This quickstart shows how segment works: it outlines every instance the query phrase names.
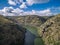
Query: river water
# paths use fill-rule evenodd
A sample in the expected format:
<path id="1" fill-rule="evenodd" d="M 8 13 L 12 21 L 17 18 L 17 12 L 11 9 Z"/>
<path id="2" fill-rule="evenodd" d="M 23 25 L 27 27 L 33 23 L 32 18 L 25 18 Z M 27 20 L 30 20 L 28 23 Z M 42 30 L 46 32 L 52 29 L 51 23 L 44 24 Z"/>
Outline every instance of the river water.
<path id="1" fill-rule="evenodd" d="M 24 45 L 34 45 L 34 41 L 36 37 L 35 35 L 30 32 L 31 31 L 26 30 L 25 36 L 25 40 Z"/>

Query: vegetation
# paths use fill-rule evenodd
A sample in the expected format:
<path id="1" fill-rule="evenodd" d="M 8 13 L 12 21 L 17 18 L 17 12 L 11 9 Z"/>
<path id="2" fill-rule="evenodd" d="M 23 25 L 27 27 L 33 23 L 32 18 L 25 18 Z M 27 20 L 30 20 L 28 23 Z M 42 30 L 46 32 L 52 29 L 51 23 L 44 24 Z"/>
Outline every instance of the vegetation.
<path id="1" fill-rule="evenodd" d="M 44 40 L 43 42 L 42 38 L 36 38 L 34 42 L 34 45 L 44 45 Z"/>
<path id="2" fill-rule="evenodd" d="M 46 22 L 39 27 L 38 32 L 40 36 L 41 38 L 42 36 L 42 38 L 45 43 L 45 45 L 60 45 L 60 15 L 56 15 L 58 16 L 55 16 L 46 21 Z"/>
<path id="3" fill-rule="evenodd" d="M 42 16 L 30 15 L 26 15 L 28 16 L 16 16 L 18 17 L 14 16 L 8 18 L 15 20 L 16 23 L 16 20 L 19 24 L 20 22 L 20 25 L 25 25 L 26 26 L 27 25 L 36 27 L 35 26 L 39 27 L 42 23 L 43 24 L 48 18 L 51 18 L 47 16 L 42 17 Z"/>
<path id="4" fill-rule="evenodd" d="M 25 26 L 26 29 L 30 31 L 30 32 L 36 36 L 38 36 L 37 29 L 36 27 L 30 26 L 26 25 L 28 26 Z"/>
<path id="5" fill-rule="evenodd" d="M 20 16 L 19 17 L 17 16 L 17 17 L 14 17 L 14 16 L 13 17 L 7 17 L 10 18 L 10 20 L 9 21 L 5 19 L 4 19 L 4 21 L 8 21 L 6 22 L 7 24 L 9 23 L 7 23 L 8 22 L 10 21 L 13 25 L 16 25 L 14 24 L 15 21 L 17 23 L 23 26 L 25 28 L 30 31 L 32 34 L 36 35 L 37 38 L 34 40 L 34 45 L 60 45 L 60 14 L 56 16 L 47 17 L 47 16 L 36 16 L 36 15 L 33 15 L 31 16 L 31 15 L 27 15 L 27 16 Z M 10 26 L 11 24 L 8 26 L 9 27 L 9 26 L 12 27 L 12 26 Z M 24 32 L 23 30 L 22 33 Z M 2 40 L 3 38 L 1 37 Z M 12 21 L 10 21 L 11 19 Z M 1 25 L 1 22 L 0 22 Z M 24 37 L 24 34 L 23 34 Z M 2 18 L 1 19 L 2 20 Z M 14 21 L 12 22 L 12 21 Z M 20 31 L 21 32 L 21 30 Z M 2 23 L 3 24 L 3 23 Z M 19 29 L 19 28 L 18 29 Z M 20 28 L 21 29 L 21 28 Z M 24 30 L 24 29 L 23 29 Z M 21 34 L 22 35 L 22 34 Z"/>
<path id="6" fill-rule="evenodd" d="M 40 38 L 39 34 L 38 34 L 37 30 L 38 30 L 38 27 L 43 24 L 47 19 L 52 18 L 47 16 L 36 16 L 37 15 L 17 16 L 16 18 L 14 15 L 13 17 L 8 17 L 15 22 L 19 23 L 21 25 L 26 28 L 28 30 L 37 37 L 34 42 L 35 45 L 44 45 L 44 42 L 43 42 L 42 38 Z M 43 44 L 42 44 L 43 43 Z"/>
<path id="7" fill-rule="evenodd" d="M 12 22 L 14 21 L 9 20 L 2 16 L 0 16 L 0 45 L 23 45 L 24 43 L 24 39 L 25 31 L 26 29 L 14 23 Z"/>

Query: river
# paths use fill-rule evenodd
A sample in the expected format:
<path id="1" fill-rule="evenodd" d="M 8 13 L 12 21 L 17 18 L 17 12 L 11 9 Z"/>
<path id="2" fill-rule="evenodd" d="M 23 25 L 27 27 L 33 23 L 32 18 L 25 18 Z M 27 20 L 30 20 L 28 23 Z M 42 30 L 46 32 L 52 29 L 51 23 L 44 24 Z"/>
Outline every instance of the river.
<path id="1" fill-rule="evenodd" d="M 24 45 L 34 45 L 34 41 L 36 37 L 34 34 L 33 34 L 28 30 L 26 30 L 25 36 L 25 40 Z"/>

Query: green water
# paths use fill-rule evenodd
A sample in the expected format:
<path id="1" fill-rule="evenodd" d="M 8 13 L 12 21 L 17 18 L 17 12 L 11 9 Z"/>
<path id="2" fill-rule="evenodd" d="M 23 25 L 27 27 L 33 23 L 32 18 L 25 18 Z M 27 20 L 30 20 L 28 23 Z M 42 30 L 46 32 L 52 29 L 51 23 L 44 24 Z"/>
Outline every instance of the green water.
<path id="1" fill-rule="evenodd" d="M 39 38 L 39 35 L 37 31 L 37 28 L 32 26 L 25 26 L 26 29 L 30 31 L 30 32 L 36 36 L 35 40 L 34 41 L 34 45 L 44 45 L 44 43 L 42 39 L 43 38 Z"/>

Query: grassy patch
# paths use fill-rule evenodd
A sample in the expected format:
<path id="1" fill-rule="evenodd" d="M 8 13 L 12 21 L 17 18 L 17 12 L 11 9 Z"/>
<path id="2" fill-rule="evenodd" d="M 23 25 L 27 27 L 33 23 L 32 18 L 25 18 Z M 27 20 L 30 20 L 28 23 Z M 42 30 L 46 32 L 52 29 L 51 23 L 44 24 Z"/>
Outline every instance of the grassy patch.
<path id="1" fill-rule="evenodd" d="M 24 27 L 31 32 L 33 34 L 37 36 L 35 40 L 34 41 L 34 45 L 44 45 L 44 43 L 42 39 L 37 37 L 39 37 L 39 35 L 37 31 L 38 30 L 37 27 L 35 27 L 27 25 L 27 26 Z"/>
<path id="2" fill-rule="evenodd" d="M 36 38 L 34 42 L 34 45 L 44 45 L 44 43 L 42 39 L 40 38 Z"/>
<path id="3" fill-rule="evenodd" d="M 39 36 L 37 31 L 37 27 L 29 26 L 28 25 L 24 27 L 31 32 L 33 34 L 37 36 Z"/>

